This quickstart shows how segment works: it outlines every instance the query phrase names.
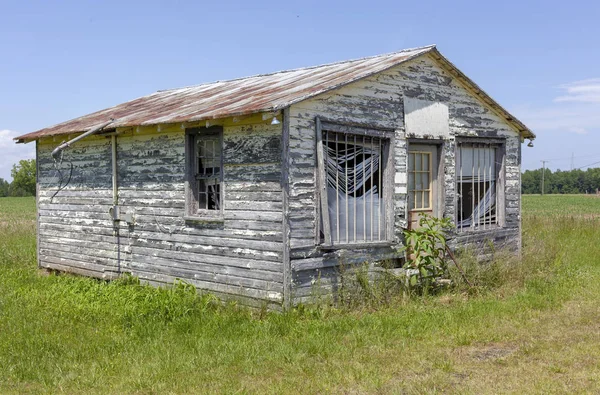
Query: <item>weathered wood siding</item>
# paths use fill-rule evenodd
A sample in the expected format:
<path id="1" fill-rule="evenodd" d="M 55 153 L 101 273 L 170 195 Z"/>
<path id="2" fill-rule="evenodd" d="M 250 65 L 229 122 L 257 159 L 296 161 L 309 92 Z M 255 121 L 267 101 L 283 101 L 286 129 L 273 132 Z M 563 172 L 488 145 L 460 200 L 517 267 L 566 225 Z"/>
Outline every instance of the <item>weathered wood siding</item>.
<path id="1" fill-rule="evenodd" d="M 49 154 L 60 141 L 45 139 L 38 142 L 39 188 L 39 266 L 110 279 L 124 272 L 129 272 L 150 283 L 167 285 L 179 277 L 202 289 L 227 296 L 239 297 L 249 304 L 271 303 L 280 307 L 289 284 L 295 302 L 306 300 L 314 291 L 330 293 L 339 286 L 340 265 L 379 261 L 398 256 L 402 230 L 407 224 L 407 149 L 412 138 L 431 139 L 442 143 L 443 215 L 454 218 L 456 213 L 455 174 L 456 139 L 460 137 L 501 138 L 505 143 L 505 224 L 503 228 L 457 234 L 452 244 L 483 246 L 505 244 L 520 248 L 520 138 L 517 133 L 429 56 L 425 55 L 381 73 L 285 108 L 282 125 L 271 125 L 259 115 L 238 120 L 219 120 L 224 128 L 224 221 L 209 223 L 184 221 L 185 134 L 180 125 L 165 125 L 117 130 L 118 198 L 122 213 L 132 213 L 136 219 L 133 227 L 121 222 L 116 230 L 108 213 L 112 204 L 111 139 L 105 136 L 91 136 L 64 152 L 61 177 Z M 334 122 L 357 124 L 394 131 L 393 162 L 394 232 L 391 244 L 350 249 L 321 249 L 318 245 L 319 202 L 316 198 L 315 116 Z M 435 125 L 434 132 L 407 130 L 404 105 L 406 98 L 415 99 L 409 107 L 420 109 L 429 102 L 436 104 L 422 113 L 427 116 L 443 115 L 443 121 L 414 119 L 408 125 Z M 51 199 L 61 181 L 66 182 L 71 162 L 74 168 L 69 185 Z"/>
<path id="2" fill-rule="evenodd" d="M 108 211 L 112 204 L 111 138 L 103 136 L 91 136 L 65 150 L 62 164 L 63 182 L 68 178 L 70 162 L 73 166 L 72 178 L 68 186 L 51 199 L 61 180 L 50 154 L 60 140 L 46 139 L 38 142 L 39 184 L 39 263 L 41 267 L 78 273 L 103 278 L 112 278 L 125 271 L 153 284 L 167 284 L 181 278 L 204 290 L 240 298 L 245 303 L 257 305 L 265 303 L 281 304 L 283 288 L 282 254 L 283 256 L 281 165 L 281 125 L 270 125 L 259 119 L 241 125 L 227 119 L 224 125 L 224 221 L 212 223 L 184 221 L 185 132 L 180 125 L 165 125 L 124 130 L 117 136 L 118 197 L 121 213 L 133 213 L 135 218 L 133 227 L 122 221 L 116 231 Z"/>
<path id="3" fill-rule="evenodd" d="M 502 229 L 464 233 L 455 237 L 455 242 L 482 245 L 483 240 L 519 246 L 520 234 L 520 139 L 516 131 L 487 107 L 429 56 L 422 56 L 407 63 L 333 91 L 293 105 L 290 109 L 290 140 L 289 191 L 291 262 L 293 281 L 293 296 L 297 302 L 310 298 L 316 283 L 327 291 L 336 290 L 340 263 L 372 262 L 396 256 L 396 249 L 400 240 L 402 228 L 406 226 L 407 192 L 407 150 L 409 137 L 443 139 L 444 189 L 444 216 L 455 217 L 455 138 L 461 136 L 506 138 L 506 186 L 505 190 L 506 226 Z M 367 248 L 352 250 L 323 251 L 316 246 L 318 211 L 315 189 L 315 116 L 320 116 L 343 123 L 354 123 L 395 130 L 396 138 L 393 154 L 396 174 L 394 187 L 395 223 L 395 244 L 390 247 Z M 407 135 L 404 120 L 404 97 L 443 103 L 448 106 L 449 132 L 444 135 Z"/>

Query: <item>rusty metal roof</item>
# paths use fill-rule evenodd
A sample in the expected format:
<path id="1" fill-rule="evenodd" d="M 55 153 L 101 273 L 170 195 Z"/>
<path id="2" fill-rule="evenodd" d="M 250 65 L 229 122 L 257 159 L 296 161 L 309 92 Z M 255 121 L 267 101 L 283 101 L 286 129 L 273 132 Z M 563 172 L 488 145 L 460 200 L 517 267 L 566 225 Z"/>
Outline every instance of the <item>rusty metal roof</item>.
<path id="1" fill-rule="evenodd" d="M 86 131 L 113 118 L 111 128 L 144 125 L 198 121 L 280 110 L 290 105 L 385 70 L 414 58 L 433 51 L 441 56 L 433 45 L 377 56 L 273 73 L 168 90 L 160 91 L 125 103 L 27 134 L 14 138 L 19 142 L 33 141 L 41 137 L 61 135 Z M 524 130 L 533 135 L 526 127 L 519 122 L 519 130 Z"/>

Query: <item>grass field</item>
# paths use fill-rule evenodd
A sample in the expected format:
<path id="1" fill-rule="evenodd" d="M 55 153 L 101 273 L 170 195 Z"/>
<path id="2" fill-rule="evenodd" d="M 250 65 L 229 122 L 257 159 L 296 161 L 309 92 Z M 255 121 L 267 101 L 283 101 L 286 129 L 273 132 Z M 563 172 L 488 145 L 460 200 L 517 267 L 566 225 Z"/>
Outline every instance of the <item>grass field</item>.
<path id="1" fill-rule="evenodd" d="M 461 285 L 438 296 L 398 298 L 388 304 L 348 310 L 320 306 L 294 310 L 284 314 L 252 312 L 233 306 L 222 307 L 209 296 L 197 297 L 194 291 L 183 285 L 167 290 L 141 286 L 131 279 L 109 283 L 70 276 L 40 276 L 35 266 L 35 206 L 32 198 L 0 198 L 0 393 L 308 393 L 332 392 L 337 393 L 596 393 L 600 391 L 600 224 L 600 199 L 583 196 L 524 196 L 523 262 L 501 258 L 483 267 L 464 262 L 476 287 L 470 290 Z"/>
<path id="2" fill-rule="evenodd" d="M 525 195 L 523 201 L 523 213 L 525 216 L 548 215 L 572 216 L 579 217 L 583 216 L 592 217 L 600 216 L 600 198 L 595 195 Z"/>

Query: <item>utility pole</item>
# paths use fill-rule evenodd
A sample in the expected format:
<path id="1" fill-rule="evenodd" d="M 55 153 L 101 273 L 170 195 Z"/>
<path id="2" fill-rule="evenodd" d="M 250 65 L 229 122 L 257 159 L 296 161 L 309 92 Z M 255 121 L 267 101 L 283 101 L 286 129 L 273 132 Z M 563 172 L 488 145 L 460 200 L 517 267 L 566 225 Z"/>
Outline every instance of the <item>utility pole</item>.
<path id="1" fill-rule="evenodd" d="M 571 171 L 574 170 L 574 152 L 572 152 L 571 161 Z"/>
<path id="2" fill-rule="evenodd" d="M 542 175 L 541 184 L 541 194 L 543 197 L 544 193 L 544 182 L 545 170 L 545 166 L 546 162 L 550 162 L 546 160 L 541 160 L 541 161 L 543 165 Z"/>

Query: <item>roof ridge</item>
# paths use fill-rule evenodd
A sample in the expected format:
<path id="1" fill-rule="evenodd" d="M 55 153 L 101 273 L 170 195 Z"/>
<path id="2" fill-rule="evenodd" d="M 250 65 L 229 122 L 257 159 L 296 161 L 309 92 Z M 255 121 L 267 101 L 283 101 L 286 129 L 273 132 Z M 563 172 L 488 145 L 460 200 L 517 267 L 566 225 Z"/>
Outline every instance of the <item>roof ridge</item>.
<path id="1" fill-rule="evenodd" d="M 369 59 L 389 57 L 395 55 L 407 52 L 411 52 L 421 50 L 427 50 L 436 48 L 436 43 L 424 46 L 404 49 L 397 51 L 383 54 L 367 56 L 365 57 L 347 60 L 339 61 L 316 65 L 283 70 L 273 72 L 257 74 L 248 76 L 222 80 L 217 80 L 209 82 L 174 88 L 157 90 L 155 93 L 162 92 L 166 92 L 186 89 L 195 88 L 207 85 L 236 81 L 247 79 L 274 75 L 276 74 L 292 72 L 302 70 L 307 70 L 341 64 L 367 60 Z"/>

